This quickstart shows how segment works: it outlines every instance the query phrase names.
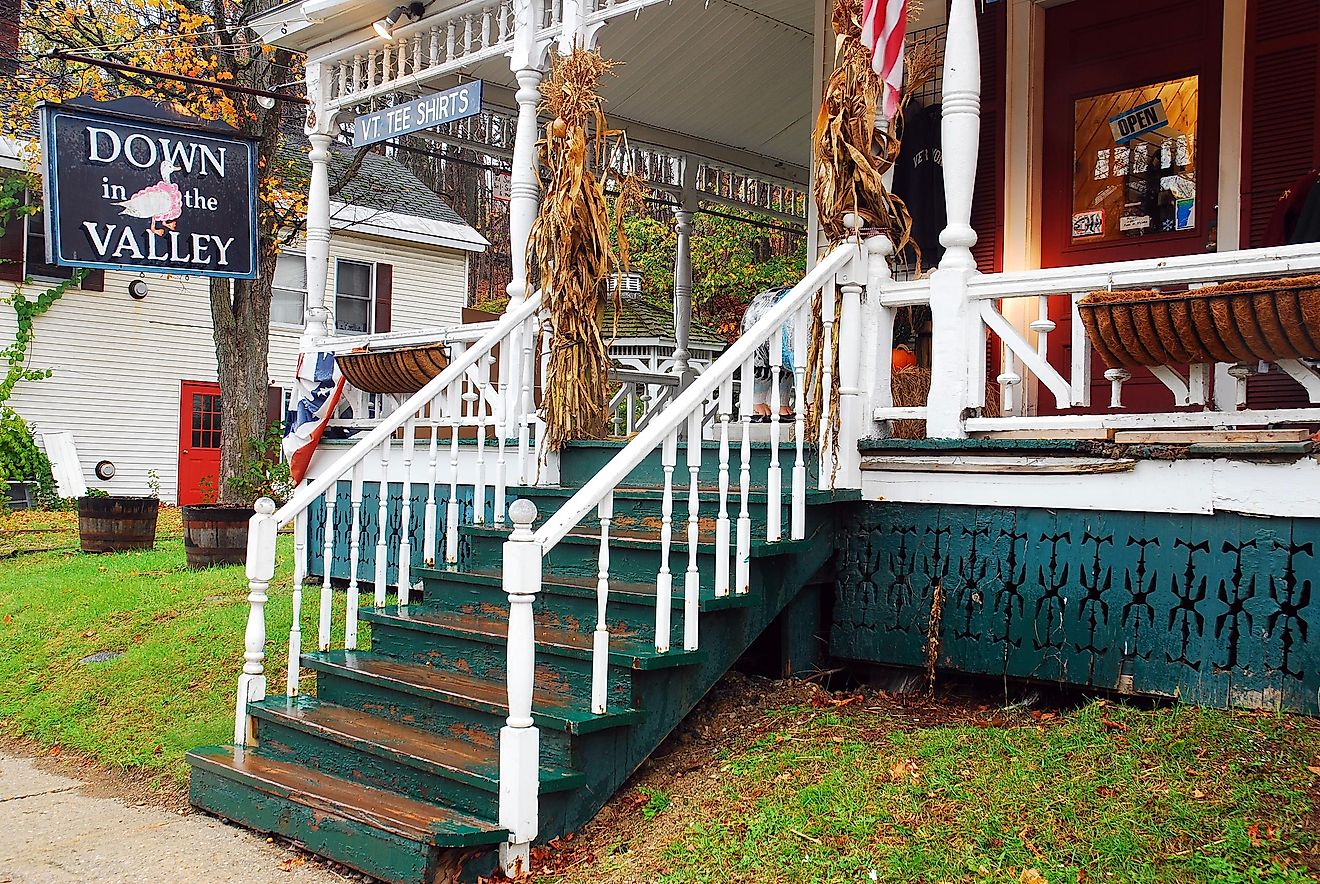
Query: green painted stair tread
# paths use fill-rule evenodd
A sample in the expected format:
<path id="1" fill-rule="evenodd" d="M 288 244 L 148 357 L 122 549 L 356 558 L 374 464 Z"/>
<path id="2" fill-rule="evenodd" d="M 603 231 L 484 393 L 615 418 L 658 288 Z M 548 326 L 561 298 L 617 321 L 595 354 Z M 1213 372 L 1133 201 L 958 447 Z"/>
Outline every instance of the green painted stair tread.
<path id="1" fill-rule="evenodd" d="M 308 668 L 374 684 L 385 688 L 499 716 L 508 715 L 506 687 L 504 683 L 420 664 L 408 662 L 360 651 L 334 651 L 303 654 L 301 663 Z M 588 712 L 585 704 L 566 694 L 548 691 L 539 681 L 533 695 L 533 716 L 538 727 L 551 728 L 575 734 L 583 734 L 630 724 L 640 716 L 635 710 L 612 711 L 599 715 Z"/>
<path id="2" fill-rule="evenodd" d="M 616 530 L 612 528 L 610 532 L 611 547 L 660 550 L 658 526 L 656 531 Z M 751 558 L 791 555 L 810 546 L 813 539 L 769 541 L 753 538 L 750 550 Z M 716 554 L 714 514 L 701 516 L 702 527 L 698 537 L 698 552 Z M 511 527 L 466 525 L 460 527 L 460 533 L 474 537 L 507 538 L 511 532 Z M 599 548 L 600 540 L 599 532 L 574 530 L 563 537 L 560 544 L 590 545 Z M 671 552 L 684 552 L 688 551 L 686 520 L 680 526 L 676 524 L 670 547 Z M 730 512 L 730 555 L 736 550 L 736 531 L 737 515 Z"/>
<path id="3" fill-rule="evenodd" d="M 314 813 L 334 816 L 415 842 L 441 847 L 492 845 L 506 841 L 508 832 L 494 824 L 383 790 L 369 787 L 297 765 L 262 757 L 259 753 L 232 746 L 209 746 L 191 750 L 186 757 L 193 768 L 211 773 L 280 799 L 311 809 Z"/>
<path id="4" fill-rule="evenodd" d="M 322 701 L 313 697 L 302 696 L 295 698 L 275 697 L 250 705 L 249 710 L 258 719 L 272 722 L 391 761 L 461 781 L 486 791 L 498 793 L 499 766 L 498 747 L 482 745 L 465 738 L 446 737 L 354 709 Z M 542 765 L 540 772 L 540 791 L 546 793 L 575 789 L 586 780 L 581 773 L 564 767 Z"/>
<path id="5" fill-rule="evenodd" d="M 484 616 L 430 609 L 424 606 L 410 606 L 406 610 L 396 605 L 379 610 L 363 608 L 358 616 L 372 623 L 407 627 L 442 636 L 456 636 L 482 641 L 502 647 L 507 646 L 507 612 L 483 612 Z M 638 670 L 655 670 L 694 664 L 704 658 L 702 652 L 673 649 L 665 653 L 658 652 L 651 640 L 626 636 L 610 635 L 610 664 Z M 535 636 L 538 651 L 547 651 L 589 661 L 593 656 L 593 634 L 546 624 L 538 612 Z"/>
<path id="6" fill-rule="evenodd" d="M 441 583 L 452 581 L 495 587 L 503 587 L 502 573 L 477 569 L 458 571 L 442 568 L 413 569 L 412 574 L 419 579 Z M 582 577 L 564 574 L 544 574 L 542 580 L 542 594 L 556 594 L 595 598 L 597 582 L 595 577 Z M 610 580 L 610 598 L 632 604 L 654 605 L 657 596 L 654 584 Z M 721 597 L 716 596 L 709 580 L 704 580 L 701 590 L 700 607 L 701 612 L 747 607 L 757 603 L 750 594 L 731 594 Z M 675 590 L 672 595 L 673 607 L 681 609 L 685 602 L 683 583 L 686 562 L 671 564 L 679 569 L 674 572 Z"/>
<path id="7" fill-rule="evenodd" d="M 511 486 L 506 490 L 509 500 L 525 497 L 530 499 L 543 498 L 569 498 L 581 489 L 576 486 Z M 810 489 L 806 493 L 806 501 L 809 506 L 862 499 L 859 490 L 847 489 L 830 490 Z M 663 486 L 639 485 L 619 487 L 613 490 L 613 496 L 617 499 L 661 500 L 663 492 Z M 677 517 L 685 508 L 689 493 L 689 486 L 684 482 L 677 482 L 678 471 L 673 489 L 673 499 Z M 698 487 L 699 498 L 703 503 L 718 502 L 720 494 L 718 485 L 702 483 Z M 749 488 L 749 503 L 764 505 L 768 500 L 768 492 L 764 485 Z M 731 482 L 728 494 L 729 504 L 740 503 L 741 493 L 736 472 L 731 470 Z M 782 500 L 785 511 L 791 507 L 791 500 L 785 496 Z M 543 518 L 549 513 L 539 513 Z M 786 480 L 784 488 L 790 487 Z"/>

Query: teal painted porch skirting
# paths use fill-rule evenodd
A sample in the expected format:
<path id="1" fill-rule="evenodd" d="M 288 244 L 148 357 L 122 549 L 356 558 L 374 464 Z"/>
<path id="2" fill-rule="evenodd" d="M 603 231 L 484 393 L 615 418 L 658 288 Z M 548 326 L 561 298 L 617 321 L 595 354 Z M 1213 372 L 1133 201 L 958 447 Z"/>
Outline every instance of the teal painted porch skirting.
<path id="1" fill-rule="evenodd" d="M 1201 705 L 1279 708 L 1320 714 L 1320 597 L 1320 520 L 1248 517 L 1229 514 L 1202 516 L 898 504 L 863 504 L 844 520 L 838 543 L 839 578 L 831 634 L 831 654 L 844 659 L 924 667 L 935 588 L 943 592 L 943 613 L 937 625 L 941 667 L 966 672 L 1100 687 L 1175 697 Z"/>
<path id="2" fill-rule="evenodd" d="M 374 582 L 379 506 L 379 482 L 364 482 L 359 520 L 359 551 L 358 580 L 369 585 Z M 331 566 L 331 578 L 347 580 L 350 572 L 350 539 L 352 520 L 350 480 L 341 480 L 337 487 L 334 514 L 334 539 Z M 399 544 L 402 530 L 402 483 L 389 483 L 387 495 L 386 530 L 388 584 L 397 581 Z M 414 482 L 410 489 L 411 505 L 409 523 L 409 534 L 411 543 L 410 572 L 426 566 L 423 545 L 428 485 Z M 317 578 L 323 577 L 326 509 L 323 498 L 319 498 L 308 508 L 308 575 Z M 449 488 L 448 484 L 435 488 L 437 503 L 437 558 L 443 564 Z M 474 488 L 458 486 L 460 524 L 472 524 L 474 513 Z M 493 518 L 494 497 L 493 489 L 487 489 L 485 515 L 487 521 Z M 464 561 L 468 540 L 460 534 L 459 543 L 460 561 Z"/>

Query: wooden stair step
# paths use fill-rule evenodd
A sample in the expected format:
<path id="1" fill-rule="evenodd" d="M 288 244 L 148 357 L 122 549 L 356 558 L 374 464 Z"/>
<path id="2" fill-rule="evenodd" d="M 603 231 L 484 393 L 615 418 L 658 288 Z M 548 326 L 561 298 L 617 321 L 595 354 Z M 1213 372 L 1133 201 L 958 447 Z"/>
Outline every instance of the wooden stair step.
<path id="1" fill-rule="evenodd" d="M 187 753 L 187 759 L 193 767 L 242 784 L 268 795 L 308 808 L 315 813 L 330 815 L 416 842 L 442 847 L 497 844 L 507 839 L 507 831 L 494 824 L 386 791 L 369 787 L 297 765 L 266 758 L 255 752 L 230 746 L 213 746 L 195 749 Z"/>
<path id="2" fill-rule="evenodd" d="M 464 782 L 477 788 L 497 793 L 499 785 L 498 747 L 481 745 L 469 740 L 443 736 L 358 710 L 321 701 L 313 697 L 301 696 L 296 698 L 276 697 L 249 706 L 250 712 L 258 719 L 269 721 L 346 746 L 352 749 Z M 542 794 L 578 788 L 586 780 L 581 773 L 562 767 L 542 764 L 540 778 Z"/>
<path id="3" fill-rule="evenodd" d="M 497 681 L 358 651 L 333 651 L 303 654 L 302 663 L 308 668 L 370 683 L 393 690 L 498 716 L 508 716 L 506 687 L 502 679 Z M 548 693 L 539 683 L 533 695 L 533 716 L 538 726 L 582 734 L 629 724 L 640 716 L 635 710 L 609 712 L 599 715 L 593 714 L 574 698 L 556 693 Z"/>
<path id="4" fill-rule="evenodd" d="M 615 548 L 651 549 L 658 551 L 661 547 L 659 530 L 619 530 L 612 526 L 610 533 L 610 545 Z M 752 558 L 790 555 L 810 546 L 813 539 L 769 541 L 753 537 L 750 552 Z M 698 552 L 708 554 L 716 553 L 715 515 L 703 515 L 698 536 Z M 501 527 L 478 525 L 463 525 L 459 531 L 467 536 L 505 539 L 511 534 L 512 526 Z M 563 537 L 560 544 L 587 545 L 599 548 L 600 538 L 598 531 L 586 531 L 576 528 Z M 688 550 L 686 521 L 675 524 L 670 547 L 671 554 Z M 737 514 L 730 513 L 730 554 L 736 549 Z"/>
<path id="5" fill-rule="evenodd" d="M 498 615 L 479 616 L 450 611 L 428 609 L 424 606 L 390 607 L 380 610 L 363 608 L 358 616 L 370 622 L 415 629 L 438 635 L 460 637 L 483 641 L 503 647 L 507 645 L 507 610 Z M 609 655 L 611 664 L 637 670 L 654 670 L 694 664 L 705 658 L 702 652 L 673 649 L 663 654 L 656 651 L 653 641 L 612 635 Z M 546 624 L 538 612 L 535 639 L 538 650 L 546 650 L 565 656 L 588 660 L 593 658 L 593 634 Z"/>
<path id="6" fill-rule="evenodd" d="M 452 581 L 502 588 L 503 582 L 502 574 L 493 571 L 477 570 L 456 571 L 443 568 L 423 568 L 412 571 L 414 577 L 441 582 Z M 542 580 L 542 595 L 553 594 L 596 598 L 596 578 L 563 574 L 544 574 Z M 610 600 L 653 607 L 656 599 L 656 589 L 654 584 L 610 580 Z M 747 607 L 756 603 L 751 594 L 716 596 L 709 580 L 704 580 L 701 590 L 700 607 L 701 612 Z M 681 563 L 671 562 L 671 568 L 677 567 L 674 576 L 675 589 L 672 595 L 672 605 L 681 610 L 684 604 L 683 575 L 687 565 L 685 561 Z"/>

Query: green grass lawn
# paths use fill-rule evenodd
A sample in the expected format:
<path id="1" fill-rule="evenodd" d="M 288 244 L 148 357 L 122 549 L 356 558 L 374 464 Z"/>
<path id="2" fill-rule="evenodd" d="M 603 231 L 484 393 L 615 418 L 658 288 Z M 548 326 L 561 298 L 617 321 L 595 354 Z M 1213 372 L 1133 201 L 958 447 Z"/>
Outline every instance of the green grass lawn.
<path id="1" fill-rule="evenodd" d="M 551 856 L 543 882 L 690 882 L 761 881 L 1012 882 L 1062 884 L 1089 882 L 1304 882 L 1320 878 L 1320 726 L 1301 718 L 1180 708 L 1144 710 L 1097 702 L 1072 712 L 1003 722 L 990 712 L 941 725 L 912 725 L 902 714 L 902 703 L 880 697 L 877 708 L 852 712 L 791 707 L 774 712 L 745 744 L 726 746 L 702 767 L 686 759 L 677 777 L 661 763 L 616 800 L 609 827 L 568 843 Z"/>
<path id="2" fill-rule="evenodd" d="M 84 554 L 77 550 L 76 514 L 16 513 L 0 521 L 0 612 L 0 722 L 6 734 L 85 754 L 108 766 L 145 773 L 163 782 L 184 783 L 187 772 L 182 753 L 195 746 L 232 740 L 234 699 L 248 611 L 246 581 L 239 566 L 190 572 L 186 567 L 177 509 L 162 509 L 155 550 L 109 554 Z M 284 691 L 291 610 L 291 537 L 281 535 L 278 573 L 268 594 L 266 665 L 271 693 Z M 305 642 L 315 643 L 316 593 L 312 590 L 302 620 Z M 98 663 L 78 662 L 102 650 L 122 653 L 116 659 Z M 342 632 L 342 593 L 335 597 Z"/>
<path id="3" fill-rule="evenodd" d="M 1092 882 L 1278 882 L 1320 881 L 1320 721 L 1296 717 L 1187 708 L 1142 709 L 1099 703 L 1057 713 L 1006 712 L 957 700 L 917 701 L 874 694 L 842 700 L 783 682 L 774 696 L 734 689 L 740 708 L 722 710 L 718 697 L 683 727 L 690 738 L 662 749 L 643 777 L 621 793 L 584 835 L 537 859 L 545 882 L 592 882 L 857 881 L 1088 884 Z M 248 607 L 241 568 L 187 571 L 176 511 L 165 510 L 155 551 L 88 556 L 76 550 L 76 519 L 70 514 L 18 514 L 0 521 L 0 733 L 61 747 L 176 788 L 186 780 L 185 750 L 229 739 Z M 269 592 L 267 668 L 271 693 L 283 691 L 291 610 L 290 537 L 280 537 L 280 568 Z M 302 626 L 307 641 L 315 643 L 318 592 L 308 588 Z M 79 662 L 100 650 L 122 654 L 106 663 Z M 336 593 L 337 633 L 342 634 L 343 593 Z"/>

